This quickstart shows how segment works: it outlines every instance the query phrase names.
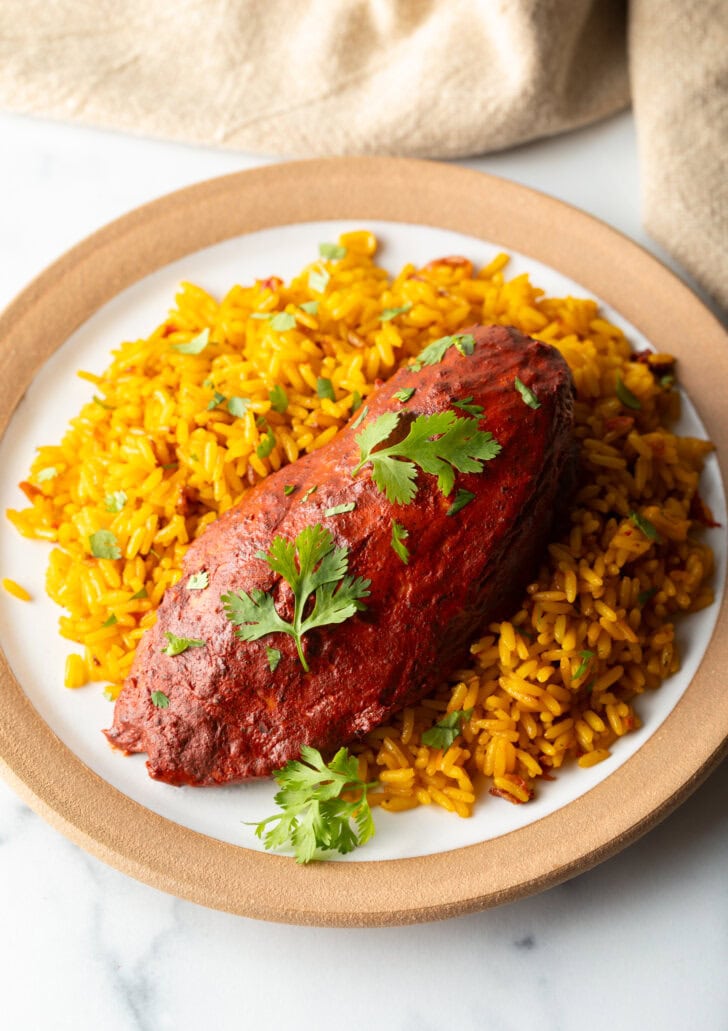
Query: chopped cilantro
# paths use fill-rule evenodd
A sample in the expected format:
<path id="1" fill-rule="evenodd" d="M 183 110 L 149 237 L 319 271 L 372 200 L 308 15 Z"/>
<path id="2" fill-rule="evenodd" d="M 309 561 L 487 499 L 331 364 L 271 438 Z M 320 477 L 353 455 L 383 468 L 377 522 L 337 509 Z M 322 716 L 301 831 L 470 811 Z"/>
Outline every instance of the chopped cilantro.
<path id="1" fill-rule="evenodd" d="M 352 401 L 351 405 L 350 410 L 352 416 L 360 407 L 362 403 L 362 396 L 359 391 L 355 390 L 352 395 Z"/>
<path id="2" fill-rule="evenodd" d="M 318 312 L 319 303 L 318 300 L 313 300 L 306 302 L 302 303 L 299 307 L 308 314 L 312 315 L 316 315 Z"/>
<path id="3" fill-rule="evenodd" d="M 296 324 L 296 320 L 293 314 L 286 312 L 278 312 L 272 318 L 270 324 L 273 329 L 278 332 L 286 331 L 295 328 Z"/>
<path id="4" fill-rule="evenodd" d="M 415 392 L 415 388 L 404 388 L 397 391 L 393 394 L 393 398 L 401 402 L 401 403 L 405 403 L 412 398 Z"/>
<path id="5" fill-rule="evenodd" d="M 392 320 L 398 316 L 406 313 L 410 311 L 412 307 L 412 303 L 407 303 L 400 307 L 387 308 L 383 310 L 380 316 L 380 321 L 384 322 Z"/>
<path id="6" fill-rule="evenodd" d="M 191 648 L 205 647 L 207 643 L 203 640 L 183 637 L 179 637 L 168 631 L 164 631 L 168 643 L 160 650 L 165 654 L 172 656 L 176 656 L 181 654 Z"/>
<path id="7" fill-rule="evenodd" d="M 536 394 L 517 377 L 514 379 L 514 385 L 526 405 L 534 410 L 539 408 L 541 404 Z"/>
<path id="8" fill-rule="evenodd" d="M 105 495 L 105 508 L 108 513 L 119 513 L 125 506 L 128 499 L 127 495 L 123 490 L 121 491 L 112 492 Z"/>
<path id="9" fill-rule="evenodd" d="M 213 410 L 220 405 L 226 401 L 226 396 L 218 391 L 214 391 L 213 397 L 209 402 L 206 409 L 209 411 Z"/>
<path id="10" fill-rule="evenodd" d="M 114 407 L 103 400 L 96 395 L 94 395 L 93 400 L 97 405 L 104 409 L 109 411 L 114 410 Z"/>
<path id="11" fill-rule="evenodd" d="M 327 517 L 346 513 L 352 511 L 356 508 L 356 502 L 351 502 L 334 506 L 325 510 L 323 514 Z"/>
<path id="12" fill-rule="evenodd" d="M 333 401 L 335 400 L 335 394 L 333 385 L 330 379 L 323 377 L 318 377 L 317 382 L 317 396 L 320 398 L 327 398 Z"/>
<path id="13" fill-rule="evenodd" d="M 276 384 L 269 392 L 269 399 L 273 410 L 282 415 L 287 410 L 289 402 L 287 394 L 285 390 L 280 384 Z"/>
<path id="14" fill-rule="evenodd" d="M 656 528 L 650 520 L 633 510 L 628 518 L 638 527 L 648 540 L 655 542 L 660 540 L 660 535 Z"/>
<path id="15" fill-rule="evenodd" d="M 163 691 L 153 691 L 150 696 L 152 703 L 155 707 L 165 709 L 169 707 L 169 698 Z"/>
<path id="16" fill-rule="evenodd" d="M 145 587 L 143 587 L 131 596 L 131 600 L 137 600 L 144 599 L 148 597 L 148 593 Z"/>
<path id="17" fill-rule="evenodd" d="M 267 647 L 266 652 L 269 668 L 271 672 L 275 672 L 281 659 L 281 653 L 278 649 L 271 647 Z"/>
<path id="18" fill-rule="evenodd" d="M 286 633 L 294 638 L 301 663 L 306 673 L 310 670 L 303 651 L 302 640 L 305 634 L 316 628 L 343 622 L 365 607 L 361 599 L 369 595 L 370 580 L 347 575 L 349 552 L 346 547 L 336 547 L 332 533 L 320 524 L 304 527 L 292 543 L 279 536 L 273 539 L 268 553 L 260 552 L 257 557 L 262 558 L 289 586 L 293 594 L 294 610 L 292 622 L 287 622 L 277 612 L 272 595 L 256 588 L 250 593 L 227 593 L 221 598 L 227 618 L 238 628 L 235 634 L 245 641 L 253 641 L 272 633 Z M 308 615 L 304 615 L 308 602 L 313 594 L 314 604 Z"/>
<path id="19" fill-rule="evenodd" d="M 208 327 L 193 339 L 185 343 L 172 344 L 174 350 L 182 354 L 189 355 L 197 355 L 204 351 L 209 342 L 210 331 Z"/>
<path id="20" fill-rule="evenodd" d="M 290 484 L 286 484 L 288 485 L 284 485 L 283 491 L 285 496 L 290 496 L 297 489 L 296 485 Z"/>
<path id="21" fill-rule="evenodd" d="M 455 515 L 474 499 L 475 494 L 464 489 L 459 489 L 456 493 L 453 501 L 447 510 L 446 515 L 451 516 Z"/>
<path id="22" fill-rule="evenodd" d="M 111 627 L 117 624 L 118 620 L 115 614 L 112 613 L 102 625 L 103 628 Z"/>
<path id="23" fill-rule="evenodd" d="M 263 439 L 256 448 L 256 455 L 262 459 L 268 457 L 273 450 L 276 444 L 276 438 L 269 426 L 265 426 L 267 431 Z"/>
<path id="24" fill-rule="evenodd" d="M 420 371 L 423 367 L 433 365 L 442 361 L 447 351 L 453 346 L 464 356 L 471 356 L 475 347 L 475 338 L 470 334 L 456 334 L 451 336 L 446 336 L 434 341 L 422 350 L 410 367 L 415 371 Z"/>
<path id="25" fill-rule="evenodd" d="M 368 405 L 364 405 L 364 407 L 360 410 L 359 414 L 352 424 L 352 429 L 358 428 L 366 417 L 368 413 Z"/>
<path id="26" fill-rule="evenodd" d="M 395 553 L 406 566 L 409 562 L 410 554 L 404 542 L 409 537 L 409 533 L 403 525 L 392 519 L 392 527 L 391 546 Z"/>
<path id="27" fill-rule="evenodd" d="M 191 574 L 187 582 L 187 590 L 205 590 L 209 585 L 209 573 L 205 570 L 201 570 L 201 571 Z"/>
<path id="28" fill-rule="evenodd" d="M 337 244 L 325 243 L 319 243 L 319 253 L 322 258 L 329 260 L 341 260 L 346 256 L 347 252 L 346 247 Z"/>
<path id="29" fill-rule="evenodd" d="M 39 471 L 36 475 L 36 479 L 38 483 L 42 483 L 54 478 L 58 475 L 58 471 L 54 466 L 49 466 Z"/>
<path id="30" fill-rule="evenodd" d="M 308 281 L 310 289 L 319 293 L 324 293 L 330 279 L 330 275 L 325 268 L 317 266 L 310 271 Z"/>
<path id="31" fill-rule="evenodd" d="M 305 491 L 300 499 L 300 503 L 305 503 L 311 495 L 317 491 L 319 485 L 313 485 Z"/>
<path id="32" fill-rule="evenodd" d="M 578 653 L 582 657 L 582 661 L 573 676 L 573 680 L 577 680 L 585 674 L 589 666 L 591 659 L 595 656 L 595 652 L 588 650 L 583 650 Z"/>
<path id="33" fill-rule="evenodd" d="M 421 739 L 422 743 L 428 746 L 445 750 L 452 745 L 461 732 L 462 724 L 471 718 L 474 709 L 470 708 L 466 710 L 457 710 L 449 713 L 437 723 L 422 734 Z"/>
<path id="34" fill-rule="evenodd" d="M 242 417 L 246 412 L 250 404 L 250 399 L 237 396 L 233 396 L 228 399 L 227 404 L 227 408 L 229 412 L 233 417 L 238 418 Z"/>
<path id="35" fill-rule="evenodd" d="M 633 410 L 640 411 L 642 406 L 640 401 L 624 383 L 620 374 L 618 374 L 616 380 L 615 391 L 617 397 L 623 406 Z"/>
<path id="36" fill-rule="evenodd" d="M 98 530 L 89 537 L 89 542 L 92 555 L 97 558 L 108 559 L 120 559 L 122 555 L 116 536 L 110 530 Z"/>
<path id="37" fill-rule="evenodd" d="M 482 406 L 473 403 L 473 396 L 471 395 L 459 400 L 452 402 L 453 406 L 460 409 L 475 418 L 480 418 L 484 415 L 484 410 Z"/>

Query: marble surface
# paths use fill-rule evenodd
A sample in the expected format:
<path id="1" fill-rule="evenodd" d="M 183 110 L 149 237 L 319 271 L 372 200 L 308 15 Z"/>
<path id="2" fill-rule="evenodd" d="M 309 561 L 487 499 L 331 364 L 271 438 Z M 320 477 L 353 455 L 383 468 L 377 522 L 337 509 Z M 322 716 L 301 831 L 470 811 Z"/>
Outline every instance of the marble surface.
<path id="1" fill-rule="evenodd" d="M 471 917 L 417 927 L 371 930 L 329 930 L 271 925 L 210 911 L 156 892 L 105 866 L 54 832 L 0 781 L 0 1026 L 11 1031 L 46 1029 L 157 1031 L 198 1027 L 337 1029 L 343 1026 L 428 1031 L 444 1026 L 501 1031 L 557 1031 L 647 1028 L 728 1031 L 728 764 L 724 764 L 680 809 L 639 842 L 601 866 L 539 896 Z M 250 156 L 157 142 L 0 114 L 0 308 L 46 265 L 83 236 L 136 205 L 191 182 L 263 163 Z M 468 162 L 468 166 L 511 178 L 564 199 L 608 222 L 666 260 L 640 227 L 637 156 L 632 116 L 625 114 L 577 133 Z"/>

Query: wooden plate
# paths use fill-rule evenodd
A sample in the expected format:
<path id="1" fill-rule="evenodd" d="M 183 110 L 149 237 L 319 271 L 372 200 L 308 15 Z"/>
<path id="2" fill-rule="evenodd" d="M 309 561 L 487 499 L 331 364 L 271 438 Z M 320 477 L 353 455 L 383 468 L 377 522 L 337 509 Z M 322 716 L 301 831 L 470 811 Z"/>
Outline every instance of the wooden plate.
<path id="1" fill-rule="evenodd" d="M 725 754 L 728 737 L 728 695 L 722 685 L 728 657 L 727 611 L 723 602 L 712 637 L 695 676 L 667 718 L 628 761 L 586 794 L 538 821 L 488 841 L 417 858 L 298 866 L 291 860 L 227 844 L 168 820 L 127 797 L 87 767 L 53 732 L 23 691 L 4 654 L 0 655 L 0 769 L 22 797 L 59 830 L 103 860 L 151 885 L 209 906 L 264 919 L 326 925 L 399 924 L 452 916 L 501 903 L 544 889 L 607 858 L 648 830 L 692 792 Z M 716 320 L 678 279 L 628 239 L 583 213 L 517 185 L 452 166 L 395 159 L 359 158 L 291 163 L 236 174 L 185 189 L 132 212 L 81 243 L 31 284 L 0 318 L 0 433 L 4 433 L 22 396 L 40 368 L 83 322 L 122 290 L 169 263 L 201 249 L 258 230 L 322 220 L 380 220 L 441 228 L 492 242 L 546 264 L 608 303 L 662 350 L 678 356 L 682 384 L 695 402 L 709 436 L 717 446 L 722 480 L 727 483 L 728 428 L 722 414 L 728 390 L 728 338 Z"/>

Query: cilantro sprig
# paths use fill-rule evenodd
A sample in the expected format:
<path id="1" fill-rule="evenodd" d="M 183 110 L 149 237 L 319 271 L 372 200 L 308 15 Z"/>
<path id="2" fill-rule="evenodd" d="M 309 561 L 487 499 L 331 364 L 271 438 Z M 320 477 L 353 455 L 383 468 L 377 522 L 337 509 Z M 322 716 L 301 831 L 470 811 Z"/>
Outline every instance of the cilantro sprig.
<path id="1" fill-rule="evenodd" d="M 475 347 L 475 340 L 472 334 L 455 334 L 457 335 L 446 336 L 434 341 L 422 350 L 411 365 L 412 371 L 420 371 L 423 367 L 437 364 L 443 360 L 448 350 L 453 346 L 464 356 L 469 356 L 473 354 Z"/>
<path id="2" fill-rule="evenodd" d="M 268 552 L 258 552 L 256 556 L 266 562 L 272 571 L 279 574 L 291 589 L 294 601 L 293 622 L 287 622 L 277 612 L 272 595 L 257 588 L 251 592 L 227 593 L 221 598 L 227 618 L 237 627 L 236 635 L 244 641 L 253 641 L 273 633 L 286 633 L 294 638 L 304 672 L 310 671 L 302 646 L 302 637 L 313 629 L 343 622 L 365 607 L 362 599 L 369 595 L 370 580 L 347 575 L 349 553 L 347 547 L 336 547 L 332 533 L 320 524 L 304 527 L 292 543 L 279 536 L 274 538 Z M 313 596 L 313 607 L 307 604 Z"/>
<path id="3" fill-rule="evenodd" d="M 469 721 L 473 712 L 473 707 L 466 710 L 457 710 L 449 713 L 421 735 L 421 742 L 430 747 L 445 749 L 449 748 L 460 734 L 462 729 L 462 724 Z"/>
<path id="4" fill-rule="evenodd" d="M 327 765 L 317 749 L 304 745 L 301 750 L 301 759 L 288 761 L 284 767 L 273 774 L 280 788 L 273 799 L 282 811 L 267 818 L 255 825 L 255 835 L 263 840 L 266 849 L 292 847 L 298 863 L 305 864 L 320 856 L 321 852 L 334 851 L 345 854 L 369 840 L 376 832 L 366 793 L 376 784 L 364 782 L 358 777 L 358 760 L 343 746 Z M 344 793 L 356 793 L 357 797 L 352 802 L 343 798 Z"/>
<path id="5" fill-rule="evenodd" d="M 352 472 L 355 476 L 368 461 L 372 466 L 372 478 L 381 493 L 385 493 L 391 503 L 410 504 L 417 493 L 417 468 L 438 478 L 438 487 L 445 497 L 453 491 L 456 472 L 482 473 L 482 463 L 493 459 L 502 449 L 489 431 L 480 431 L 477 419 L 457 416 L 452 410 L 427 415 L 420 415 L 412 423 L 406 437 L 387 447 L 375 449 L 391 437 L 400 420 L 402 412 L 386 412 L 368 425 L 355 437 L 360 449 L 360 460 Z"/>

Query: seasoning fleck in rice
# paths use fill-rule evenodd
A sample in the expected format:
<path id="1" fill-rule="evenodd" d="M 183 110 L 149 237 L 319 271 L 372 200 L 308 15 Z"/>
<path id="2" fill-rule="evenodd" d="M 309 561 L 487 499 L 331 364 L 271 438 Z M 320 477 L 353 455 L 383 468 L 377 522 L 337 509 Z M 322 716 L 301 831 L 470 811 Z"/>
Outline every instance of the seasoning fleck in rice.
<path id="1" fill-rule="evenodd" d="M 572 371 L 576 389 L 575 432 L 579 452 L 578 483 L 566 525 L 557 533 L 517 612 L 472 643 L 471 661 L 434 695 L 406 709 L 355 747 L 362 779 L 379 781 L 369 800 L 395 811 L 433 803 L 465 817 L 472 813 L 479 774 L 490 779 L 490 793 L 519 804 L 532 798 L 537 780 L 549 777 L 570 758 L 587 768 L 607 758 L 617 739 L 640 725 L 634 701 L 680 668 L 673 623 L 676 613 L 699 610 L 711 602 L 712 551 L 694 533 L 713 520 L 698 495 L 698 479 L 711 443 L 674 435 L 669 427 L 680 411 L 670 356 L 633 353 L 620 330 L 603 319 L 592 299 L 548 298 L 525 274 L 506 280 L 507 255 L 500 254 L 478 271 L 464 257 L 443 258 L 418 269 L 408 264 L 393 278 L 373 261 L 378 241 L 362 230 L 339 237 L 344 257 L 318 260 L 287 284 L 275 276 L 231 289 L 220 303 L 194 284 L 183 284 L 174 310 L 148 339 L 123 343 L 105 374 L 80 373 L 93 387 L 94 396 L 74 419 L 60 445 L 40 447 L 24 489 L 31 506 L 7 514 L 22 535 L 53 542 L 47 574 L 47 592 L 64 610 L 59 631 L 83 649 L 68 658 L 64 683 L 74 689 L 93 679 L 107 681 L 106 696 L 117 697 L 142 633 L 152 624 L 164 590 L 179 579 L 185 548 L 214 520 L 270 472 L 328 443 L 375 386 L 432 341 L 475 322 L 509 324 L 560 349 Z M 427 733 L 452 712 L 444 734 Z"/>

